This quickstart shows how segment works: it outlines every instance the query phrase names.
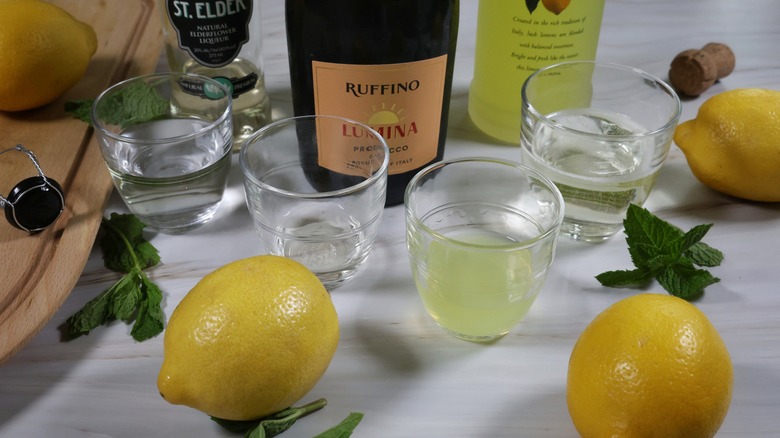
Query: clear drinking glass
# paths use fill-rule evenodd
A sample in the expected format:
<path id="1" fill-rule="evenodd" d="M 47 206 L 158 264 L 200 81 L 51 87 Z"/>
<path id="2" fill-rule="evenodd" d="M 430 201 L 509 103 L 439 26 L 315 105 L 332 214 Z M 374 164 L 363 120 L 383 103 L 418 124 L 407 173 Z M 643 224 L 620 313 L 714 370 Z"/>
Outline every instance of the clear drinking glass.
<path id="1" fill-rule="evenodd" d="M 289 257 L 300 262 L 317 275 L 327 289 L 333 289 L 354 277 L 370 252 L 380 224 L 385 202 L 389 153 L 385 140 L 375 131 L 366 125 L 341 117 L 319 115 L 296 117 L 280 120 L 260 129 L 246 140 L 239 154 L 239 163 L 243 173 L 247 205 L 264 248 L 271 254 Z"/>
<path id="2" fill-rule="evenodd" d="M 654 185 L 659 171 L 668 153 L 681 112 L 680 100 L 672 88 L 659 78 L 633 67 L 585 61 L 560 63 L 540 70 L 529 77 L 522 89 L 521 161 L 552 180 L 561 191 L 566 202 L 565 217 L 561 233 L 576 240 L 599 241 L 607 239 L 620 230 L 629 204 L 643 205 Z"/>
<path id="3" fill-rule="evenodd" d="M 222 199 L 231 163 L 232 134 L 231 97 L 227 89 L 215 80 L 199 75 L 175 73 L 161 73 L 128 79 L 111 87 L 99 95 L 93 104 L 91 116 L 103 157 L 117 190 L 131 212 L 150 227 L 164 233 L 177 234 L 191 230 L 205 223 L 213 217 Z"/>
<path id="4" fill-rule="evenodd" d="M 553 183 L 541 175 L 520 164 L 491 158 L 465 158 L 437 163 L 424 169 L 414 177 L 406 189 L 405 198 L 407 242 L 412 273 L 423 304 L 436 323 L 458 338 L 474 341 L 492 341 L 504 335 L 523 319 L 539 292 L 554 257 L 558 232 L 563 216 L 563 199 Z"/>

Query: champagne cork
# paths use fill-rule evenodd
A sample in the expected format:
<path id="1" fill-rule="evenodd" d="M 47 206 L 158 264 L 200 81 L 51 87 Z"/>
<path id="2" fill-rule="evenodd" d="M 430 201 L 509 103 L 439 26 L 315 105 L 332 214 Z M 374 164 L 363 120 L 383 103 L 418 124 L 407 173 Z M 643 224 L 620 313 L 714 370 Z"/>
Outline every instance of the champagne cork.
<path id="1" fill-rule="evenodd" d="M 682 94 L 693 97 L 700 95 L 720 79 L 726 77 L 735 69 L 735 55 L 727 45 L 719 43 L 708 43 L 701 50 L 691 49 L 680 52 L 673 60 L 669 72 L 669 78 L 672 86 Z"/>

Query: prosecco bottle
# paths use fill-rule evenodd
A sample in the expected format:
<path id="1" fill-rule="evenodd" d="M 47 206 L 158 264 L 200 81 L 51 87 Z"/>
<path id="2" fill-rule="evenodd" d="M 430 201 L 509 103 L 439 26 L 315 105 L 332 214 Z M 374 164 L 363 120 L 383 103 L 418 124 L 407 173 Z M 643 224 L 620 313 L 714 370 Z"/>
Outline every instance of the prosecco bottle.
<path id="1" fill-rule="evenodd" d="M 387 205 L 402 203 L 404 191 L 409 180 L 424 166 L 442 159 L 444 151 L 459 18 L 459 0 L 286 0 L 286 25 L 294 112 L 296 116 L 314 114 L 347 117 L 369 125 L 386 139 L 390 150 L 390 159 L 388 175 Z M 346 171 L 327 164 L 328 145 L 309 144 L 301 144 L 302 160 L 318 161 L 321 170 L 312 182 L 323 188 L 340 186 L 339 178 L 351 178 Z M 366 159 L 356 153 L 354 160 Z"/>

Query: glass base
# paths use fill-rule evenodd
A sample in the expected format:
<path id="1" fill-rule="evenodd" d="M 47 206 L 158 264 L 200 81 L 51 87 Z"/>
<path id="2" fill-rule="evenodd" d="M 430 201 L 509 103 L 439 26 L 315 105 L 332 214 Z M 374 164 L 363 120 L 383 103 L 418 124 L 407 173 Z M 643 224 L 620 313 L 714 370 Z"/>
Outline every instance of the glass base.
<path id="1" fill-rule="evenodd" d="M 163 234 L 178 235 L 186 233 L 200 227 L 210 221 L 214 216 L 218 208 L 218 203 L 196 213 L 189 212 L 180 214 L 166 214 L 150 216 L 146 216 L 134 212 L 141 222 L 148 226 L 151 229 Z"/>
<path id="2" fill-rule="evenodd" d="M 450 330 L 443 326 L 439 325 L 441 327 L 450 335 L 458 339 L 476 343 L 489 343 L 494 342 L 504 337 L 509 331 L 505 332 L 494 335 L 471 335 L 460 333 Z"/>
<path id="3" fill-rule="evenodd" d="M 576 220 L 565 218 L 560 229 L 560 234 L 574 240 L 588 242 L 599 242 L 604 241 L 610 238 L 623 228 L 622 223 L 614 224 L 607 224 L 595 222 Z"/>
<path id="4" fill-rule="evenodd" d="M 326 290 L 331 291 L 351 280 L 358 274 L 358 266 L 355 267 L 332 272 L 314 272 L 315 276 L 321 281 Z"/>

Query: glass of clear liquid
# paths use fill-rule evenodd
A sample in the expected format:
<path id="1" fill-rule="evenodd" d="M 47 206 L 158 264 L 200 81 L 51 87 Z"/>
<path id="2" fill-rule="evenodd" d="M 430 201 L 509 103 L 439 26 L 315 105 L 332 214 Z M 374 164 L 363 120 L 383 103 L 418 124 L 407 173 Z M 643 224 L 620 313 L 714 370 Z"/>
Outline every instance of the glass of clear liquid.
<path id="1" fill-rule="evenodd" d="M 262 246 L 267 253 L 288 257 L 301 263 L 314 273 L 329 291 L 353 278 L 366 260 L 378 232 L 385 204 L 389 151 L 385 139 L 369 126 L 342 117 L 314 115 L 283 119 L 265 126 L 246 139 L 239 153 L 239 164 L 244 177 L 246 201 Z"/>
<path id="2" fill-rule="evenodd" d="M 565 218 L 560 233 L 573 239 L 591 242 L 606 240 L 619 231 L 630 204 L 643 205 L 650 193 L 668 153 L 681 112 L 680 100 L 672 88 L 659 78 L 638 69 L 626 66 L 588 61 L 564 62 L 538 70 L 528 78 L 522 89 L 521 162 L 550 178 L 561 191 L 565 200 Z"/>
<path id="3" fill-rule="evenodd" d="M 425 168 L 412 179 L 405 192 L 407 244 L 412 274 L 423 305 L 436 323 L 457 338 L 478 342 L 491 342 L 505 335 L 523 319 L 538 295 L 554 257 L 558 233 L 563 217 L 563 199 L 554 184 L 542 175 L 518 163 L 489 158 L 464 158 L 437 163 Z"/>
<path id="4" fill-rule="evenodd" d="M 161 73 L 132 78 L 116 84 L 99 95 L 92 106 L 91 117 L 104 160 L 118 192 L 131 212 L 152 229 L 169 234 L 181 234 L 201 226 L 214 216 L 222 199 L 228 178 L 233 141 L 231 108 L 232 102 L 230 93 L 221 83 L 205 76 L 179 73 Z"/>

